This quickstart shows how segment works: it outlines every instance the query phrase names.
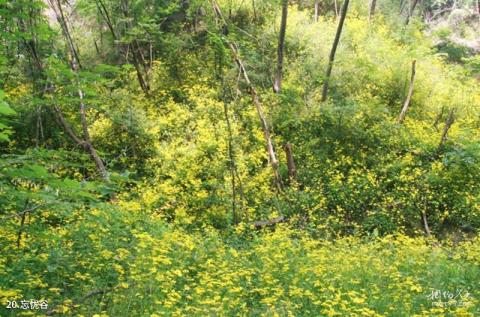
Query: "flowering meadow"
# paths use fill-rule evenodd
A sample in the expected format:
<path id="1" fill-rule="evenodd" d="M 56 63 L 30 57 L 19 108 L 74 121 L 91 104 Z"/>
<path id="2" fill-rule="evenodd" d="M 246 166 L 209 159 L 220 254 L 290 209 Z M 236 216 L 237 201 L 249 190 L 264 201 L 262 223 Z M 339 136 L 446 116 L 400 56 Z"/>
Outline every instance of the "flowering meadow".
<path id="1" fill-rule="evenodd" d="M 20 254 L 13 248 L 8 248 L 1 262 L 1 300 L 47 299 L 49 312 L 69 316 L 330 316 L 477 316 L 480 311 L 480 291 L 477 286 L 480 276 L 480 242 L 476 240 L 453 246 L 422 238 L 411 238 L 404 235 L 390 235 L 379 238 L 344 237 L 334 241 L 324 240 L 320 241 L 283 225 L 272 231 L 260 232 L 244 226 L 237 227 L 234 232 L 222 233 L 207 227 L 191 232 L 172 228 L 149 216 L 111 209 L 91 209 L 76 213 L 63 228 L 48 231 Z M 1 245 L 15 244 L 16 232 L 2 232 Z M 17 311 L 18 316 L 44 315 L 42 311 Z M 2 309 L 2 316 L 11 316 L 13 312 Z"/>

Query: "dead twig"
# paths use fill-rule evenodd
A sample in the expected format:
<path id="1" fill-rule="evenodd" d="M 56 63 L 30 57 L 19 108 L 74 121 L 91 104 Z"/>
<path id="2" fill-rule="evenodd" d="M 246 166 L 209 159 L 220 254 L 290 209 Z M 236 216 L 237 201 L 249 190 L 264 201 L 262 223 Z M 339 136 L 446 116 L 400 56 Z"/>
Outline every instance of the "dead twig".
<path id="1" fill-rule="evenodd" d="M 261 228 L 273 226 L 279 223 L 281 223 L 286 222 L 286 221 L 285 217 L 281 216 L 279 217 L 268 220 L 261 220 L 250 223 L 257 229 L 261 229 Z"/>

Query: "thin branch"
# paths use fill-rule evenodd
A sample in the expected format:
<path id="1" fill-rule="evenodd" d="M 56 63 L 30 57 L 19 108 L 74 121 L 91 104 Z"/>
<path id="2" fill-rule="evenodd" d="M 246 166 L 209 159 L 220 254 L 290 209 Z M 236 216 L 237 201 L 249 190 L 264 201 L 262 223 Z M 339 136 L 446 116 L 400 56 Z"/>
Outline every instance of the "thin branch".
<path id="1" fill-rule="evenodd" d="M 327 96 L 328 88 L 334 61 L 336 52 L 340 39 L 344 23 L 347 13 L 349 2 L 349 0 L 344 0 L 344 5 L 343 3 L 342 10 L 340 20 L 337 29 L 334 41 L 330 52 L 329 59 L 326 72 L 323 86 L 322 93 L 321 101 L 324 102 L 327 100 Z"/>
<path id="2" fill-rule="evenodd" d="M 270 133 L 270 129 L 265 116 L 264 111 L 257 92 L 250 80 L 239 54 L 237 46 L 234 42 L 232 42 L 225 38 L 225 40 L 231 51 L 234 60 L 237 65 L 242 76 L 247 86 L 248 91 L 252 97 L 252 101 L 256 108 L 261 124 L 262 129 L 266 143 L 267 152 L 269 156 L 269 161 L 274 173 L 276 187 L 281 191 L 283 186 L 281 180 L 278 169 L 279 167 L 279 162 L 277 158 Z M 213 10 L 218 20 L 221 24 L 225 34 L 228 33 L 228 25 L 227 25 L 219 7 L 215 1 L 212 1 Z"/>
<path id="3" fill-rule="evenodd" d="M 404 120 L 412 98 L 414 86 L 414 82 L 416 71 L 416 60 L 412 60 L 411 72 L 411 76 L 408 94 L 403 106 L 403 107 L 397 119 L 397 123 L 401 124 Z"/>
<path id="4" fill-rule="evenodd" d="M 20 228 L 19 229 L 17 239 L 17 248 L 20 248 L 22 233 L 23 233 L 23 229 L 25 222 L 26 216 L 29 211 L 29 209 L 27 209 L 27 207 L 29 203 L 29 199 L 26 199 L 25 203 L 24 210 L 21 214 Z"/>
<path id="5" fill-rule="evenodd" d="M 26 209 L 18 213 L 11 215 L 0 218 L 0 222 L 1 220 L 2 222 L 8 219 L 20 216 L 26 213 L 28 213 L 32 212 L 41 207 L 47 205 L 47 203 L 43 204 L 37 205 L 36 206 Z"/>
<path id="6" fill-rule="evenodd" d="M 251 223 L 256 229 L 260 229 L 262 228 L 277 225 L 275 224 L 286 222 L 286 219 L 282 216 L 278 217 L 273 219 L 267 220 L 254 221 L 256 222 Z"/>
<path id="7" fill-rule="evenodd" d="M 420 0 L 413 0 L 413 3 L 408 13 L 407 12 L 407 17 L 405 23 L 405 25 L 408 25 L 410 20 L 413 15 L 415 9 L 419 1 Z"/>
<path id="8" fill-rule="evenodd" d="M 55 104 L 54 109 L 56 114 L 59 121 L 68 135 L 74 142 L 83 147 L 85 147 L 86 146 L 85 141 L 80 139 L 75 133 L 72 128 L 68 123 L 65 118 L 60 108 L 56 105 Z"/>
<path id="9" fill-rule="evenodd" d="M 451 127 L 455 121 L 455 108 L 452 108 L 449 113 L 449 116 L 448 116 L 444 127 L 439 145 L 437 150 L 440 151 L 443 147 L 448 138 L 448 133 Z"/>
<path id="10" fill-rule="evenodd" d="M 431 237 L 431 233 L 428 223 L 426 213 L 425 211 L 422 211 L 422 220 L 424 227 L 425 232 L 428 237 Z"/>

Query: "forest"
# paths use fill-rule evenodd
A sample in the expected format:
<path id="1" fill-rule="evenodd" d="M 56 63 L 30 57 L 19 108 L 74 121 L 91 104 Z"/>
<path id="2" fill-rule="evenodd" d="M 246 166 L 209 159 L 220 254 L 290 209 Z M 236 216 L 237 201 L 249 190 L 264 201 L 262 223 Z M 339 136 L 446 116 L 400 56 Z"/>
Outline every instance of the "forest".
<path id="1" fill-rule="evenodd" d="M 0 0 L 0 316 L 158 317 L 173 316 L 480 316 L 480 0 Z"/>

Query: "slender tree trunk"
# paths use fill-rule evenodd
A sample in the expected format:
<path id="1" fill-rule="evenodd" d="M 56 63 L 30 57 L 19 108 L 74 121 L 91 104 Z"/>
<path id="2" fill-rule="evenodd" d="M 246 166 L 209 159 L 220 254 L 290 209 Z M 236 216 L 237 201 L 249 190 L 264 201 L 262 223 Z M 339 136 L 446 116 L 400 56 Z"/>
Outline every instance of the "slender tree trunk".
<path id="1" fill-rule="evenodd" d="M 296 179 L 297 172 L 296 167 L 293 156 L 293 151 L 291 143 L 287 143 L 285 146 L 285 151 L 287 163 L 289 179 L 292 180 Z"/>
<path id="2" fill-rule="evenodd" d="M 236 206 L 236 194 L 237 190 L 236 181 L 237 169 L 234 155 L 232 138 L 233 140 L 231 125 L 228 112 L 228 104 L 226 100 L 223 100 L 224 108 L 224 114 L 226 122 L 227 127 L 228 139 L 228 147 L 229 167 L 231 179 L 232 193 L 232 208 L 233 224 L 235 225 L 239 223 L 240 219 Z M 223 99 L 225 99 L 225 95 L 224 93 Z"/>
<path id="3" fill-rule="evenodd" d="M 60 124 L 61 124 L 65 131 L 72 140 L 80 146 L 81 146 L 87 150 L 86 146 L 85 141 L 79 138 L 67 121 L 64 116 L 60 108 L 56 105 L 53 107 L 57 117 L 57 118 Z"/>
<path id="4" fill-rule="evenodd" d="M 110 17 L 105 5 L 102 0 L 98 0 L 96 1 L 97 7 L 102 17 L 107 24 L 108 29 L 109 27 L 110 33 L 111 33 L 114 40 L 117 40 L 118 38 L 115 31 L 113 27 L 113 24 Z"/>
<path id="5" fill-rule="evenodd" d="M 412 60 L 411 72 L 411 76 L 408 94 L 401 111 L 397 119 L 397 123 L 402 124 L 404 120 L 412 98 L 414 86 L 414 82 L 416 70 L 416 60 Z"/>
<path id="6" fill-rule="evenodd" d="M 84 96 L 83 91 L 79 88 L 78 92 L 80 100 L 80 114 L 84 139 L 88 150 L 91 156 L 94 161 L 99 172 L 103 179 L 108 179 L 108 173 L 104 164 L 102 160 L 99 156 L 96 150 L 91 141 L 88 126 L 86 115 L 86 111 L 84 101 Z"/>
<path id="7" fill-rule="evenodd" d="M 148 94 L 150 89 L 148 81 L 148 69 L 147 71 L 145 60 L 139 46 L 138 41 L 134 40 L 134 41 L 126 46 L 132 49 L 132 58 L 133 62 L 137 75 L 138 80 L 141 87 L 144 93 Z M 125 27 L 127 31 L 132 28 L 129 18 L 129 13 L 128 0 L 122 0 L 121 5 L 124 16 L 126 20 Z M 128 62 L 128 53 L 126 53 L 126 58 Z M 142 72 L 141 66 L 143 66 L 143 70 Z"/>
<path id="8" fill-rule="evenodd" d="M 266 147 L 269 158 L 269 162 L 273 170 L 275 179 L 275 183 L 278 189 L 281 190 L 283 186 L 281 180 L 279 172 L 279 162 L 277 158 L 270 133 L 270 129 L 261 103 L 259 99 L 257 91 L 251 82 L 239 54 L 236 44 L 226 39 L 226 41 L 231 51 L 234 60 L 237 65 L 242 76 L 247 86 L 248 91 L 252 97 L 252 101 L 256 108 L 260 121 L 266 144 Z M 212 1 L 213 9 L 218 22 L 220 23 L 224 33 L 228 33 L 228 27 L 219 7 L 214 0 Z"/>
<path id="9" fill-rule="evenodd" d="M 445 106 L 442 106 L 440 113 L 438 114 L 433 124 L 433 128 L 434 127 L 437 132 L 438 130 L 438 125 L 439 121 L 443 118 L 444 110 L 445 110 Z"/>
<path id="10" fill-rule="evenodd" d="M 30 38 L 27 39 L 25 36 L 22 36 L 22 41 L 25 48 L 28 53 L 30 63 L 29 63 L 32 75 L 33 90 L 35 95 L 38 94 L 40 101 L 44 94 L 40 86 L 43 82 L 43 65 L 37 50 L 37 36 L 33 29 L 34 20 L 36 12 L 31 9 L 28 13 L 28 20 L 25 20 L 22 16 L 18 21 L 18 29 L 25 35 L 30 33 Z M 42 117 L 42 105 L 37 105 L 35 110 L 36 116 L 35 141 L 35 146 L 37 149 L 40 145 L 40 141 L 44 139 Z M 28 21 L 28 27 L 26 26 Z"/>
<path id="11" fill-rule="evenodd" d="M 318 22 L 319 12 L 319 2 L 320 1 L 316 0 L 314 4 L 314 21 L 317 22 Z"/>
<path id="12" fill-rule="evenodd" d="M 450 111 L 446 121 L 445 124 L 442 134 L 440 142 L 438 148 L 438 150 L 441 150 L 445 144 L 448 138 L 448 133 L 455 120 L 455 108 L 452 108 Z"/>
<path id="13" fill-rule="evenodd" d="M 21 214 L 21 219 L 19 229 L 17 236 L 17 248 L 20 248 L 21 240 L 26 217 L 28 210 L 29 199 L 27 199 L 25 203 L 23 212 Z"/>
<path id="14" fill-rule="evenodd" d="M 422 220 L 424 227 L 425 232 L 428 237 L 432 236 L 431 235 L 431 233 L 428 223 L 427 216 L 425 210 L 423 210 L 422 213 Z"/>
<path id="15" fill-rule="evenodd" d="M 230 173 L 231 178 L 232 194 L 232 210 L 233 222 L 235 225 L 239 223 L 239 218 L 236 209 L 236 193 L 235 162 L 233 153 L 232 142 L 232 135 L 230 121 L 228 115 L 228 106 L 226 101 L 224 101 L 224 112 L 227 125 L 228 137 L 228 150 Z"/>
<path id="16" fill-rule="evenodd" d="M 101 57 L 100 56 L 100 52 L 96 39 L 93 39 L 94 45 L 96 50 L 97 56 Z"/>
<path id="17" fill-rule="evenodd" d="M 135 43 L 124 45 L 119 44 L 121 53 L 125 56 L 125 59 L 128 64 L 129 60 L 129 56 L 130 46 L 132 49 L 132 60 L 136 73 L 139 84 L 143 92 L 147 94 L 150 88 L 148 84 L 148 78 L 145 80 L 140 64 L 139 57 L 143 57 L 141 54 L 139 45 L 135 42 Z M 99 11 L 103 19 L 107 25 L 113 38 L 116 43 L 119 38 L 113 26 L 112 21 L 108 12 L 105 5 L 102 0 L 97 0 L 96 4 Z M 129 17 L 128 12 L 128 1 L 122 1 L 122 11 L 126 19 L 130 18 Z M 148 77 L 145 64 L 143 61 L 143 67 L 145 71 L 145 77 Z M 130 27 L 129 22 L 125 22 L 126 27 L 127 31 Z M 135 44 L 137 44 L 137 48 L 135 50 Z M 123 45 L 123 49 L 121 48 Z"/>
<path id="18" fill-rule="evenodd" d="M 334 61 L 337 48 L 340 38 L 344 23 L 347 13 L 349 2 L 349 0 L 345 0 L 342 9 L 340 20 L 337 29 L 335 37 L 329 57 L 329 63 L 328 63 L 324 81 L 322 93 L 322 102 L 325 102 L 327 99 L 328 87 Z"/>
<path id="19" fill-rule="evenodd" d="M 135 70 L 136 70 L 137 78 L 139 82 L 141 88 L 145 94 L 147 94 L 149 90 L 148 86 L 142 74 L 141 67 L 140 69 L 140 64 L 138 60 L 137 55 L 134 49 L 132 47 L 132 58 Z M 131 46 L 130 44 L 129 47 Z"/>
<path id="20" fill-rule="evenodd" d="M 404 7 L 404 0 L 400 0 L 399 7 L 399 14 L 401 15 L 403 13 Z"/>
<path id="21" fill-rule="evenodd" d="M 282 0 L 282 12 L 280 29 L 279 36 L 277 51 L 277 65 L 275 79 L 273 89 L 275 93 L 279 93 L 281 89 L 283 74 L 284 47 L 285 41 L 285 37 L 287 24 L 288 4 L 288 0 Z"/>
<path id="22" fill-rule="evenodd" d="M 36 108 L 37 121 L 36 122 L 36 133 L 35 144 L 36 148 L 38 148 L 40 144 L 41 143 L 39 142 L 44 140 L 44 136 L 42 118 L 42 106 L 40 105 L 39 104 Z"/>
<path id="23" fill-rule="evenodd" d="M 66 129 L 67 133 L 79 144 L 82 144 L 87 151 L 88 151 L 96 166 L 98 171 L 104 180 L 108 180 L 108 173 L 104 164 L 93 145 L 92 145 L 87 123 L 85 106 L 84 101 L 84 94 L 80 86 L 80 84 L 77 80 L 77 89 L 80 102 L 80 115 L 83 133 L 83 140 L 82 140 L 76 136 L 72 129 Z M 77 74 L 81 66 L 78 53 L 76 49 L 68 28 L 67 22 L 63 13 L 62 6 L 59 0 L 54 3 L 54 0 L 49 0 L 51 6 L 56 15 L 57 20 L 62 28 L 62 32 L 69 47 L 72 59 L 71 64 L 72 71 Z M 65 119 L 61 113 L 60 109 L 57 107 L 55 109 L 64 128 L 68 126 Z"/>
<path id="24" fill-rule="evenodd" d="M 370 20 L 374 17 L 375 13 L 377 0 L 371 0 L 370 7 L 369 16 L 369 20 Z"/>
<path id="25" fill-rule="evenodd" d="M 71 53 L 72 57 L 72 68 L 76 73 L 79 67 L 81 69 L 80 59 L 78 53 L 78 51 L 75 46 L 65 18 L 60 0 L 56 0 L 56 5 L 52 2 L 55 0 L 49 0 L 52 4 L 52 8 L 56 14 L 56 18 L 60 25 L 64 36 Z"/>
<path id="26" fill-rule="evenodd" d="M 407 15 L 406 22 L 405 20 L 405 25 L 408 25 L 412 16 L 413 16 L 414 12 L 415 9 L 419 1 L 420 0 L 413 0 L 413 3 Z"/>
<path id="27" fill-rule="evenodd" d="M 338 5 L 337 0 L 334 0 L 335 13 L 335 17 L 337 18 L 339 14 L 338 11 Z"/>
<path id="28" fill-rule="evenodd" d="M 153 48 L 153 44 L 150 40 L 149 45 L 149 57 L 148 68 L 151 69 L 152 69 L 153 65 L 154 55 Z"/>

